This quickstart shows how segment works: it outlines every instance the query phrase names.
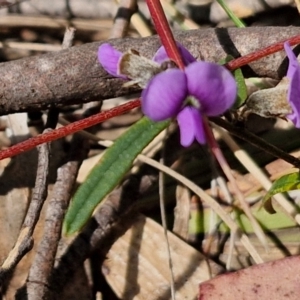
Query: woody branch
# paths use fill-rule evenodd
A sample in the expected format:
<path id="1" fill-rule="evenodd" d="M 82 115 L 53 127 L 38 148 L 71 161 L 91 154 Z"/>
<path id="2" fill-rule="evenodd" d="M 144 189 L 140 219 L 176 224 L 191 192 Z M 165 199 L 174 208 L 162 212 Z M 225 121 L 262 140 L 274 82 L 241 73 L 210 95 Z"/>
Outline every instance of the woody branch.
<path id="1" fill-rule="evenodd" d="M 31 57 L 0 64 L 0 115 L 16 112 L 37 110 L 55 106 L 59 107 L 72 104 L 81 103 L 122 96 L 138 90 L 123 88 L 119 79 L 113 78 L 104 71 L 97 60 L 97 49 L 101 43 L 91 43 L 54 53 Z M 226 29 L 204 29 L 175 33 L 175 38 L 185 45 L 197 59 L 216 62 L 230 54 L 235 57 L 244 55 L 295 35 L 300 34 L 300 29 L 295 27 L 262 27 L 239 29 L 234 28 Z M 252 75 L 276 78 L 281 78 L 280 66 L 285 55 L 283 51 L 271 55 L 253 63 L 245 69 L 245 75 Z M 133 39 L 131 38 L 110 40 L 111 44 L 121 51 L 125 51 L 132 48 L 136 49 L 143 55 L 151 58 L 160 45 L 158 36 L 141 39 Z"/>

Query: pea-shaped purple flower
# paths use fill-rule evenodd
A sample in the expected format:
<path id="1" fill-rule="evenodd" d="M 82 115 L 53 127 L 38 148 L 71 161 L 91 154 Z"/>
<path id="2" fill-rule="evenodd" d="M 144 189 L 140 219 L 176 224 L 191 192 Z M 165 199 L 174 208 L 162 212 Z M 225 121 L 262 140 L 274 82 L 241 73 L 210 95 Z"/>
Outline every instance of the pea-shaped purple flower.
<path id="1" fill-rule="evenodd" d="M 130 50 L 125 53 L 123 53 L 117 50 L 111 45 L 106 42 L 99 47 L 98 52 L 98 59 L 104 69 L 110 74 L 115 77 L 126 79 L 132 79 L 132 83 L 140 85 L 143 88 L 153 76 L 165 70 L 168 66 L 163 64 L 169 60 L 164 47 L 160 47 L 152 59 L 152 60 L 145 58 L 147 57 L 140 56 L 138 52 L 134 50 Z M 178 43 L 177 44 L 180 52 L 184 59 L 186 65 L 197 60 L 190 54 L 188 50 Z"/>
<path id="2" fill-rule="evenodd" d="M 195 58 L 181 45 L 177 43 L 180 52 L 187 67 L 183 70 L 171 68 L 163 71 L 161 70 L 147 80 L 146 86 L 142 93 L 141 101 L 144 114 L 154 121 L 161 121 L 170 118 L 177 118 L 180 130 L 181 140 L 181 145 L 187 147 L 196 139 L 199 143 L 204 144 L 206 140 L 203 123 L 203 116 L 220 116 L 234 104 L 237 94 L 237 86 L 234 78 L 230 72 L 224 67 L 214 63 L 204 62 L 196 62 Z M 116 50 L 107 43 L 99 47 L 98 55 L 98 59 L 107 72 L 114 76 L 119 77 L 123 75 L 120 71 L 120 62 L 124 54 Z M 154 56 L 153 62 L 159 65 L 168 59 L 165 49 L 161 47 Z"/>
<path id="3" fill-rule="evenodd" d="M 284 46 L 289 62 L 288 70 L 286 76 L 289 80 L 289 84 L 288 91 L 287 95 L 288 101 L 292 109 L 292 113 L 286 116 L 294 123 L 295 127 L 300 128 L 300 66 L 296 56 L 292 50 L 288 42 L 284 42 Z"/>
<path id="4" fill-rule="evenodd" d="M 173 117 L 176 117 L 180 128 L 181 144 L 187 147 L 196 139 L 199 143 L 204 144 L 206 140 L 203 124 L 203 115 L 210 116 L 218 116 L 222 114 L 234 104 L 236 98 L 237 90 L 235 79 L 228 70 L 224 67 L 214 63 L 204 62 L 193 62 L 183 70 L 175 69 L 170 69 L 155 76 L 149 83 L 142 93 L 142 111 L 152 120 L 159 121 Z"/>

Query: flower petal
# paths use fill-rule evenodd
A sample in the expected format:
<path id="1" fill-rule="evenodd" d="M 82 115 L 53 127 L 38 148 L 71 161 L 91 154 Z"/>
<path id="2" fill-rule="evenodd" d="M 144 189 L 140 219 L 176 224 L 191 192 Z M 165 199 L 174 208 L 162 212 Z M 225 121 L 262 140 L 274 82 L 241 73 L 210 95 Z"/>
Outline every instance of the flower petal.
<path id="1" fill-rule="evenodd" d="M 184 61 L 185 65 L 189 65 L 191 63 L 196 61 L 196 60 L 188 50 L 182 45 L 178 42 L 176 42 L 177 46 Z M 155 54 L 153 58 L 154 61 L 160 64 L 164 62 L 165 61 L 169 60 L 169 58 L 164 47 L 165 46 L 161 46 Z"/>
<path id="2" fill-rule="evenodd" d="M 180 142 L 182 146 L 187 147 L 191 145 L 195 138 L 200 144 L 204 144 L 206 141 L 205 133 L 204 132 L 203 121 L 202 117 L 200 113 L 196 108 L 189 106 L 187 106 L 178 114 L 177 119 L 179 125 L 180 131 Z"/>
<path id="3" fill-rule="evenodd" d="M 114 77 L 127 78 L 127 77 L 118 73 L 118 63 L 123 54 L 108 43 L 103 43 L 98 49 L 98 59 L 103 68 L 107 71 L 106 72 L 114 76 Z"/>
<path id="4" fill-rule="evenodd" d="M 293 113 L 287 116 L 295 125 L 298 128 L 300 128 L 300 66 L 296 56 L 295 55 L 288 43 L 287 41 L 285 44 L 284 42 L 284 47 L 288 57 L 289 61 L 289 65 L 287 73 L 287 77 L 289 78 L 290 82 L 288 90 L 288 100 L 292 108 Z"/>
<path id="5" fill-rule="evenodd" d="M 295 72 L 291 80 L 290 79 L 290 84 L 288 90 L 288 100 L 292 109 L 293 113 L 286 116 L 294 123 L 295 127 L 300 128 L 300 70 L 296 71 L 298 72 Z"/>
<path id="6" fill-rule="evenodd" d="M 200 104 L 202 113 L 206 114 L 208 116 L 216 116 L 222 114 L 234 104 L 237 94 L 237 86 L 234 78 L 230 72 L 224 67 L 215 63 L 203 62 L 196 62 L 189 65 L 185 70 L 187 78 L 189 94 L 197 98 Z"/>
<path id="7" fill-rule="evenodd" d="M 155 121 L 159 121 L 164 120 L 177 115 L 180 110 L 187 95 L 187 90 L 186 77 L 183 71 L 176 69 L 170 69 L 153 77 L 150 81 L 147 86 L 142 93 L 142 109 L 145 115 L 151 119 Z"/>
<path id="8" fill-rule="evenodd" d="M 291 80 L 294 74 L 299 68 L 299 64 L 296 56 L 293 51 L 288 42 L 285 42 L 284 44 L 284 48 L 286 52 L 287 56 L 289 60 L 289 64 L 287 73 L 287 77 Z"/>

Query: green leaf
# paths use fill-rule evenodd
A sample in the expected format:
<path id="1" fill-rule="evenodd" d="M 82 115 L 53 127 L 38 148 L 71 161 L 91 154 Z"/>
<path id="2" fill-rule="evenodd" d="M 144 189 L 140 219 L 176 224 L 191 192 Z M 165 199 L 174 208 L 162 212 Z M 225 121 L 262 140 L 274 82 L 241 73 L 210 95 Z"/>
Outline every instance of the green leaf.
<path id="1" fill-rule="evenodd" d="M 240 68 L 233 71 L 235 72 L 233 72 L 237 85 L 238 89 L 238 93 L 236 101 L 234 105 L 234 108 L 237 108 L 243 105 L 247 98 L 247 89 L 244 76 L 243 75 L 242 71 Z"/>
<path id="2" fill-rule="evenodd" d="M 233 12 L 227 5 L 223 0 L 217 0 L 217 1 L 227 14 L 229 18 L 233 21 L 236 27 L 241 28 L 245 28 L 246 26 Z"/>
<path id="3" fill-rule="evenodd" d="M 102 201 L 104 197 L 114 189 L 126 173 L 130 168 L 134 160 L 144 147 L 148 145 L 155 136 L 168 126 L 170 121 L 158 122 L 153 122 L 145 117 L 129 128 L 120 138 L 118 138 L 115 142 L 105 153 L 96 166 L 92 170 L 83 184 L 79 188 L 75 194 L 66 214 L 64 221 L 63 230 L 64 234 L 70 235 L 80 230 L 85 224 L 91 216 L 97 205 Z"/>
<path id="4" fill-rule="evenodd" d="M 233 70 L 233 75 L 234 75 L 237 85 L 238 90 L 237 94 L 237 98 L 233 107 L 235 109 L 236 109 L 243 105 L 247 98 L 247 88 L 243 74 L 241 68 L 240 68 Z M 234 59 L 234 57 L 230 55 L 229 54 L 226 58 L 219 61 L 220 64 L 225 64 Z"/>
<path id="5" fill-rule="evenodd" d="M 296 173 L 291 173 L 283 176 L 274 182 L 271 187 L 267 194 L 264 197 L 262 202 L 266 210 L 271 213 L 274 213 L 275 211 L 272 205 L 271 201 L 271 197 L 276 194 L 286 192 L 292 190 L 299 189 L 300 187 L 300 173 L 298 172 L 294 172 Z"/>

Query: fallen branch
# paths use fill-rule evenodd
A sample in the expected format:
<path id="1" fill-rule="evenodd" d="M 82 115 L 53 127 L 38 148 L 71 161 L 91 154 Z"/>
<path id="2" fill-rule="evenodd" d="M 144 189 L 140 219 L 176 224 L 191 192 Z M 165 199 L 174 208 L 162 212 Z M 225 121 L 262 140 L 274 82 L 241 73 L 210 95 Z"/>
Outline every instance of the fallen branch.
<path id="1" fill-rule="evenodd" d="M 102 100 L 125 95 L 139 90 L 132 88 L 122 88 L 122 81 L 107 74 L 100 65 L 97 59 L 97 49 L 101 43 L 91 43 L 53 53 L 31 57 L 4 63 L 0 65 L 0 115 L 23 111 L 30 111 L 44 109 L 55 106 L 59 107 L 67 105 L 98 100 Z M 235 57 L 247 54 L 271 44 L 291 37 L 300 33 L 300 29 L 296 27 L 253 27 L 241 29 L 232 28 L 228 29 L 206 29 L 176 32 L 175 38 L 186 46 L 196 58 L 216 62 L 230 54 Z M 282 51 L 250 64 L 244 70 L 245 76 L 262 76 L 274 78 L 281 78 L 286 70 L 280 68 L 286 54 Z M 152 57 L 160 45 L 157 36 L 140 39 L 132 38 L 109 40 L 115 47 L 122 51 L 134 48 L 147 57 Z"/>

